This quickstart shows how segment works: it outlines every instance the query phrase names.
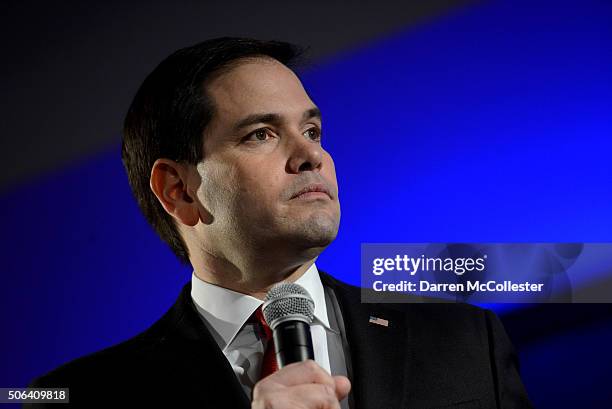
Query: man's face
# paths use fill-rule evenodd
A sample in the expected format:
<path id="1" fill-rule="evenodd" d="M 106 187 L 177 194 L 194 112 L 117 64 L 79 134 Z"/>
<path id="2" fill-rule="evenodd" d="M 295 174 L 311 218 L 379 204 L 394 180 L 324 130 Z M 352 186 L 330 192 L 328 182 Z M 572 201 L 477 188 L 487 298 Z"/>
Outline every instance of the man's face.
<path id="1" fill-rule="evenodd" d="M 321 146 L 321 120 L 318 111 L 294 73 L 278 61 L 269 59 L 245 59 L 236 67 L 212 81 L 206 88 L 216 108 L 213 118 L 206 130 L 204 138 L 204 159 L 196 166 L 202 182 L 196 195 L 204 207 L 212 216 L 212 221 L 206 228 L 205 241 L 210 250 L 227 254 L 247 246 L 257 249 L 307 249 L 327 246 L 337 235 L 340 217 L 337 182 L 332 158 Z M 296 197 L 292 197 L 305 187 L 318 184 L 329 193 L 312 193 Z"/>

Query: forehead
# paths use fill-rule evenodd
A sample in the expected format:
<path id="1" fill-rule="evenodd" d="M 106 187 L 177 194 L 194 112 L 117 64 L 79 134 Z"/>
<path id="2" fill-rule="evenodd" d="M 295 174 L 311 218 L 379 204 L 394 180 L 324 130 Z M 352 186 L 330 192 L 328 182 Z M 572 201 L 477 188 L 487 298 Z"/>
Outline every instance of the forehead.
<path id="1" fill-rule="evenodd" d="M 231 69 L 210 81 L 206 86 L 206 91 L 214 101 L 217 121 L 222 122 L 231 122 L 241 117 L 255 113 L 272 112 L 289 115 L 301 115 L 305 109 L 311 108 L 313 104 L 295 73 L 280 62 L 270 58 L 251 58 L 241 60 Z"/>

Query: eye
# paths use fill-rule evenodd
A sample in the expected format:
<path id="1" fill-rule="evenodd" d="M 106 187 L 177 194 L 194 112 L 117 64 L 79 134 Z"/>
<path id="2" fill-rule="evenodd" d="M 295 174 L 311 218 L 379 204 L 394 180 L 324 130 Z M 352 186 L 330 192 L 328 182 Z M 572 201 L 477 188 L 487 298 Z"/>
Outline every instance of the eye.
<path id="1" fill-rule="evenodd" d="M 322 134 L 320 130 L 316 127 L 312 127 L 314 128 L 310 128 L 306 131 L 304 133 L 306 136 L 314 141 L 319 141 L 321 138 Z"/>
<path id="2" fill-rule="evenodd" d="M 266 136 L 269 136 L 269 132 L 268 134 L 269 129 L 267 128 L 261 128 L 254 131 L 247 135 L 244 139 L 246 141 L 265 142 L 266 140 Z"/>

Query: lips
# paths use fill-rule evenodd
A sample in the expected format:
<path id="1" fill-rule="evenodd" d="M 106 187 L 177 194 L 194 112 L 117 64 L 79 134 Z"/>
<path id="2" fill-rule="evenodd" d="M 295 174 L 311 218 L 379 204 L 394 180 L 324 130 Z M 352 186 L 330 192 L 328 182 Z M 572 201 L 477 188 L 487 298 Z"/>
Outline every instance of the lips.
<path id="1" fill-rule="evenodd" d="M 320 192 L 325 193 L 328 197 L 332 198 L 331 197 L 329 190 L 324 184 L 311 184 L 304 187 L 294 194 L 291 198 L 292 199 L 297 197 L 305 193 L 312 192 Z"/>

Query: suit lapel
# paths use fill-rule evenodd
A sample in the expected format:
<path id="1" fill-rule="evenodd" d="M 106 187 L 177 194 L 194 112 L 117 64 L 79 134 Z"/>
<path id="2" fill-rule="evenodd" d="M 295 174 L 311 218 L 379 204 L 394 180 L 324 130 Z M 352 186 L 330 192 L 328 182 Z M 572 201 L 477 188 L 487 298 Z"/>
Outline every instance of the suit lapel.
<path id="1" fill-rule="evenodd" d="M 191 282 L 188 282 L 183 288 L 175 304 L 156 325 L 163 329 L 167 335 L 162 337 L 158 347 L 162 352 L 157 355 L 163 357 L 165 366 L 171 368 L 175 378 L 168 382 L 180 384 L 181 392 L 186 394 L 191 402 L 198 403 L 205 407 L 228 407 L 240 409 L 250 408 L 250 401 L 242 388 L 229 363 L 200 317 L 191 298 Z M 156 327 L 151 327 L 154 332 Z"/>
<path id="2" fill-rule="evenodd" d="M 352 370 L 352 391 L 356 409 L 377 407 L 390 409 L 403 407 L 403 400 L 406 394 L 407 377 L 410 341 L 403 315 L 399 312 L 388 308 L 381 304 L 362 304 L 359 288 L 350 286 L 339 281 L 319 270 L 322 282 L 332 288 L 336 293 L 346 330 L 347 343 L 349 347 Z M 389 324 L 385 326 L 382 320 L 386 320 Z M 369 321 L 378 319 L 378 324 Z"/>

